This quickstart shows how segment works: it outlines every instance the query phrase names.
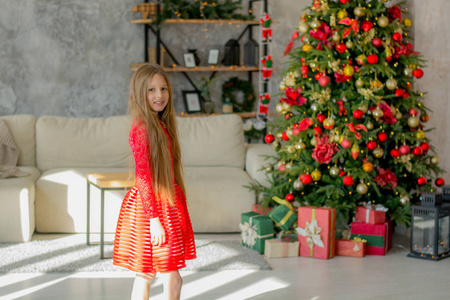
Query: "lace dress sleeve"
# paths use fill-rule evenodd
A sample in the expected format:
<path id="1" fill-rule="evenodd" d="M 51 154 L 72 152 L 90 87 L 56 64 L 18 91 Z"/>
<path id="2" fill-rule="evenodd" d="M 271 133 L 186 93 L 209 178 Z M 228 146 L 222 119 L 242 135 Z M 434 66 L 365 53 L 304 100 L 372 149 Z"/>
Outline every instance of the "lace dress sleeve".
<path id="1" fill-rule="evenodd" d="M 130 134 L 129 142 L 132 149 L 135 161 L 135 183 L 142 201 L 144 212 L 150 219 L 153 218 L 158 217 L 158 213 L 156 200 L 153 189 L 150 164 L 149 159 L 150 146 L 147 133 L 145 129 L 134 124 L 133 125 Z"/>

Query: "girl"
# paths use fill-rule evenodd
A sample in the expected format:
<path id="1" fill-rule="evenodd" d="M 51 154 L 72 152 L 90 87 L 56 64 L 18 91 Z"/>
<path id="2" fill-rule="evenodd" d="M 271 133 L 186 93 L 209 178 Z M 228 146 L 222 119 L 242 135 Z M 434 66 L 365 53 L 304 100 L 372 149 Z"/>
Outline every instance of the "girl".
<path id="1" fill-rule="evenodd" d="M 196 258 L 195 243 L 190 218 L 187 210 L 181 160 L 180 146 L 178 141 L 171 83 L 164 70 L 159 65 L 145 64 L 134 73 L 130 84 L 129 111 L 134 121 L 130 132 L 129 141 L 135 160 L 135 186 L 129 190 L 122 203 L 116 231 L 113 256 L 113 264 L 124 267 L 136 272 L 131 299 L 149 299 L 150 285 L 158 271 L 167 278 L 164 283 L 164 291 L 169 299 L 180 299 L 182 280 L 178 270 L 185 267 L 185 260 Z"/>

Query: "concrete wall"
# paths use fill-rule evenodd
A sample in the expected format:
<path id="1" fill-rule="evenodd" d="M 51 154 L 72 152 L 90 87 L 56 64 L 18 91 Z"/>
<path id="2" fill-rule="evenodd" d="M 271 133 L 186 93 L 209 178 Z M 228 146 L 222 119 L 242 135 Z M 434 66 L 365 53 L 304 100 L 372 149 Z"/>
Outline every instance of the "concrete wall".
<path id="1" fill-rule="evenodd" d="M 138 0 L 14 0 L 0 0 L 0 115 L 29 113 L 39 115 L 87 116 L 92 117 L 126 114 L 128 86 L 132 73 L 129 68 L 130 63 L 143 61 L 143 26 L 130 24 L 130 20 L 140 17 L 130 12 L 133 6 L 144 1 Z M 450 19 L 444 15 L 450 11 L 450 2 L 446 0 L 408 0 L 408 6 L 414 26 L 415 47 L 428 61 L 424 77 L 415 84 L 419 91 L 428 92 L 426 103 L 433 111 L 427 127 L 437 129 L 429 135 L 441 159 L 441 167 L 450 170 L 450 159 L 445 150 L 450 147 L 448 114 L 449 110 L 449 77 Z M 197 49 L 204 64 L 209 48 L 218 47 L 222 49 L 228 39 L 237 37 L 244 28 L 233 25 L 207 25 L 208 32 L 202 31 L 206 25 L 174 26 L 163 26 L 162 37 L 180 62 L 186 49 Z M 281 21 L 274 28 L 272 51 L 276 66 L 282 69 L 286 59 L 281 58 L 286 44 L 295 30 L 303 8 L 311 4 L 311 0 L 269 0 L 269 10 L 274 20 Z M 180 91 L 193 89 L 181 74 L 170 74 L 174 87 L 177 112 L 185 111 Z M 213 94 L 220 112 L 221 83 L 237 73 L 219 73 Z M 271 87 L 272 93 L 277 93 L 279 72 L 275 72 Z M 194 74 L 193 79 L 197 84 L 201 77 L 211 74 Z M 256 17 L 260 12 L 260 3 L 254 7 Z M 450 183 L 450 175 L 444 175 L 445 180 Z M 244 80 L 247 74 L 239 74 Z M 253 80 L 257 87 L 257 75 Z M 275 104 L 273 100 L 271 111 Z"/>

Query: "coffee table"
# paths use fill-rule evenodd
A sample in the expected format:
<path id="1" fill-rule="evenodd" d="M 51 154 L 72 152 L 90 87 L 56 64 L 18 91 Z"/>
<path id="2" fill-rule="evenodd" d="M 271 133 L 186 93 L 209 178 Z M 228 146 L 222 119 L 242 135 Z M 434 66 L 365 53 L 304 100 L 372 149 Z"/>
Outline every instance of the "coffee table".
<path id="1" fill-rule="evenodd" d="M 119 173 L 90 173 L 86 174 L 87 184 L 87 230 L 86 234 L 87 238 L 87 245 L 91 245 L 90 240 L 90 189 L 92 185 L 100 189 L 101 193 L 101 222 L 100 226 L 101 230 L 100 233 L 100 258 L 104 260 L 104 213 L 105 191 L 110 190 L 126 190 L 134 186 L 134 176 L 130 176 L 130 173 L 126 172 L 121 172 Z"/>

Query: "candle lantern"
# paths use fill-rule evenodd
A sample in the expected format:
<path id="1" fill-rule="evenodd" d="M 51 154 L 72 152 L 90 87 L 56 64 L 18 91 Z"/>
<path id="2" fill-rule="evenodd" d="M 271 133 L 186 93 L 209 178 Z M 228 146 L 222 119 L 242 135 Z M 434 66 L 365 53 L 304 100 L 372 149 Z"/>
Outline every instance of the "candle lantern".
<path id="1" fill-rule="evenodd" d="M 422 193 L 421 198 L 421 205 L 412 205 L 411 230 L 411 241 L 409 257 L 420 258 L 432 260 L 439 260 L 450 256 L 450 249 L 449 245 L 450 233 L 450 206 L 442 203 L 443 198 L 441 193 Z"/>

